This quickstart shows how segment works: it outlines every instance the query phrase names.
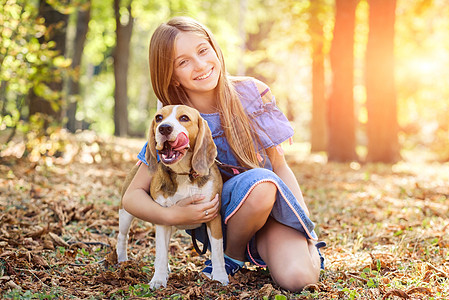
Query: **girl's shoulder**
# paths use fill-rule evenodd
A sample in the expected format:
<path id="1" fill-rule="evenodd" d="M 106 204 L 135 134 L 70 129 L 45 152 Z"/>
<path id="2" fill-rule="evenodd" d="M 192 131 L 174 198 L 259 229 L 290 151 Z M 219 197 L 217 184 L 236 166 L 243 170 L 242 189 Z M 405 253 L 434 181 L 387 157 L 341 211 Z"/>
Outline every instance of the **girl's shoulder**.
<path id="1" fill-rule="evenodd" d="M 270 89 L 268 85 L 261 81 L 255 78 L 247 76 L 234 76 L 230 77 L 231 81 L 234 85 L 235 88 L 239 94 L 249 98 L 254 101 L 255 100 L 261 100 L 264 105 L 273 101 L 273 96 Z"/>
<path id="2" fill-rule="evenodd" d="M 264 149 L 276 146 L 292 137 L 294 133 L 293 129 L 285 115 L 280 111 L 276 105 L 276 101 L 269 88 L 266 84 L 261 81 L 251 77 L 238 77 L 232 81 L 236 91 L 244 109 L 252 123 L 253 128 L 256 132 L 258 136 L 260 145 Z"/>

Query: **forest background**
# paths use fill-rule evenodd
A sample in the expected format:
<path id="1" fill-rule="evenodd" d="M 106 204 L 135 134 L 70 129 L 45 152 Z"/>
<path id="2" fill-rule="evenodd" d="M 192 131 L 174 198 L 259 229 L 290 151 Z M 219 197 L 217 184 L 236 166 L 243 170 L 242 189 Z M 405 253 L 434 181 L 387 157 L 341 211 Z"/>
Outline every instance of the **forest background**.
<path id="1" fill-rule="evenodd" d="M 149 78 L 148 63 L 148 40 L 156 26 L 175 15 L 186 15 L 196 18 L 211 28 L 224 52 L 230 74 L 254 76 L 267 83 L 272 89 L 280 107 L 288 116 L 296 130 L 295 141 L 309 143 L 311 151 L 327 151 L 330 160 L 347 161 L 355 160 L 393 162 L 399 160 L 404 151 L 418 147 L 427 149 L 432 158 L 441 161 L 449 160 L 449 121 L 447 117 L 449 93 L 447 84 L 449 58 L 448 5 L 440 0 L 378 1 L 250 1 L 120 1 L 40 1 L 2 0 L 0 55 L 0 125 L 9 142 L 17 132 L 26 133 L 44 124 L 67 127 L 71 131 L 89 128 L 100 134 L 144 137 L 156 103 Z"/>
<path id="2" fill-rule="evenodd" d="M 235 281 L 226 292 L 238 298 L 285 296 L 295 298 L 347 298 L 384 299 L 389 297 L 445 299 L 448 295 L 449 254 L 447 241 L 449 188 L 449 67 L 449 4 L 443 0 L 203 0 L 199 1 L 179 0 L 144 1 L 140 0 L 0 0 L 0 180 L 0 281 L 4 297 L 96 297 L 183 295 L 187 298 L 198 298 L 205 292 L 213 299 L 224 291 L 175 270 L 179 281 L 189 282 L 190 291 L 181 290 L 176 283 L 167 290 L 153 295 L 144 284 L 152 270 L 143 265 L 142 252 L 154 259 L 154 253 L 147 253 L 143 245 L 152 241 L 143 234 L 154 233 L 151 225 L 140 223 L 131 233 L 135 262 L 112 270 L 113 258 L 101 258 L 114 243 L 119 186 L 143 142 L 157 103 L 149 79 L 148 46 L 152 32 L 161 23 L 176 15 L 188 15 L 207 25 L 215 35 L 224 53 L 230 74 L 254 76 L 268 84 L 276 97 L 276 102 L 295 128 L 294 144 L 285 148 L 287 158 L 301 185 L 318 225 L 318 233 L 329 243 L 325 251 L 330 263 L 319 284 L 298 295 L 278 289 L 263 272 L 249 273 Z M 182 238 L 178 239 L 198 271 L 202 264 Z M 94 262 L 97 268 L 79 271 L 85 261 Z M 104 269 L 97 264 L 109 261 Z M 71 285 L 63 279 L 71 275 Z"/>

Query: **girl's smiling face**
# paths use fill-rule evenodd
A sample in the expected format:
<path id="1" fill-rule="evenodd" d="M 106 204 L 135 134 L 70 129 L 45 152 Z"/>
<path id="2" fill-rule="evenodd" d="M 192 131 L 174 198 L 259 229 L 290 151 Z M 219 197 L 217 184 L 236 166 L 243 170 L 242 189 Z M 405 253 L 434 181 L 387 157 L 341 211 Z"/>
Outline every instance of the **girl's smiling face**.
<path id="1" fill-rule="evenodd" d="M 207 94 L 212 95 L 215 88 L 216 88 L 221 71 L 221 65 L 217 55 L 213 48 L 207 40 L 194 33 L 186 32 L 180 32 L 176 38 L 174 50 L 174 78 L 175 84 L 180 83 L 192 101 L 198 95 L 204 96 Z"/>

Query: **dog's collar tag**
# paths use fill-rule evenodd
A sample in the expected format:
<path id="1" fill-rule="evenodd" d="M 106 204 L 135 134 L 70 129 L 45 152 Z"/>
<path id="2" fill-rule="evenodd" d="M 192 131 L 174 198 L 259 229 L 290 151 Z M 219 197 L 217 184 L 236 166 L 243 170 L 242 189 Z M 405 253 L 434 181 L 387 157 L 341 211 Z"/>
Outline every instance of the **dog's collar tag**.
<path id="1" fill-rule="evenodd" d="M 201 177 L 200 176 L 197 172 L 192 169 L 189 175 L 191 177 L 194 179 L 199 178 L 197 177 Z"/>

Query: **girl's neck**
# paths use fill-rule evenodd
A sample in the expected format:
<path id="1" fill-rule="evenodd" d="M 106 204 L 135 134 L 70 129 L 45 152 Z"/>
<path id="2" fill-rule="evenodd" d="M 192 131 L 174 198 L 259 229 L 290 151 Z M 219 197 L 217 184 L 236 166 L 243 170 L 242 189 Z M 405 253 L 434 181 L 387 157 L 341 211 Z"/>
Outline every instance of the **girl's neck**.
<path id="1" fill-rule="evenodd" d="M 212 92 L 198 94 L 194 94 L 190 93 L 189 95 L 189 99 L 192 107 L 196 109 L 201 113 L 205 114 L 209 114 L 217 112 L 217 103 L 216 94 L 214 91 L 210 91 Z"/>

